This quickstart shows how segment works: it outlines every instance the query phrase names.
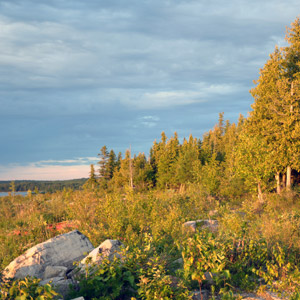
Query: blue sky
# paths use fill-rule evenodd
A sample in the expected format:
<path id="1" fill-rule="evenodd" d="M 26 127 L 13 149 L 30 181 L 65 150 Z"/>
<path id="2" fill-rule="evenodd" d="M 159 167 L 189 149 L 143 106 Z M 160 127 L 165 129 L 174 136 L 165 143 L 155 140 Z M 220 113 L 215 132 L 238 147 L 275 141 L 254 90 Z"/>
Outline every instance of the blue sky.
<path id="1" fill-rule="evenodd" d="M 103 145 L 118 152 L 123 152 L 131 146 L 134 153 L 143 152 L 148 154 L 153 141 L 160 138 L 162 130 L 170 137 L 177 130 L 180 139 L 190 136 L 200 137 L 217 122 L 219 112 L 225 112 L 225 118 L 235 123 L 240 113 L 246 116 L 253 101 L 249 91 L 275 45 L 284 46 L 285 28 L 293 22 L 299 13 L 299 1 L 256 0 L 248 1 L 225 1 L 161 0 L 144 1 L 140 0 L 99 1 L 59 0 L 0 0 L 0 15 L 0 180 L 27 179 L 61 179 L 87 177 L 90 163 L 97 163 L 97 155 Z"/>

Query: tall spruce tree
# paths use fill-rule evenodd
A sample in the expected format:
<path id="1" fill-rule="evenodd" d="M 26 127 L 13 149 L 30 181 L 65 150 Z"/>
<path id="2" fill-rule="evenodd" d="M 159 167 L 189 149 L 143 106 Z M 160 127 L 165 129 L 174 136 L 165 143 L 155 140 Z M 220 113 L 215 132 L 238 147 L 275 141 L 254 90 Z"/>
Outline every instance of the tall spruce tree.
<path id="1" fill-rule="evenodd" d="M 176 163 L 178 156 L 180 146 L 177 133 L 175 132 L 173 137 L 170 138 L 166 143 L 164 139 L 161 140 L 165 148 L 160 149 L 159 158 L 157 165 L 158 166 L 157 177 L 158 186 L 162 188 L 166 187 L 167 188 L 176 184 Z"/>
<path id="2" fill-rule="evenodd" d="M 100 154 L 99 152 L 98 156 L 100 159 L 100 161 L 98 163 L 100 167 L 99 171 L 100 177 L 100 178 L 107 179 L 108 176 L 107 171 L 107 163 L 109 155 L 108 152 L 107 147 L 104 145 L 100 150 Z"/>

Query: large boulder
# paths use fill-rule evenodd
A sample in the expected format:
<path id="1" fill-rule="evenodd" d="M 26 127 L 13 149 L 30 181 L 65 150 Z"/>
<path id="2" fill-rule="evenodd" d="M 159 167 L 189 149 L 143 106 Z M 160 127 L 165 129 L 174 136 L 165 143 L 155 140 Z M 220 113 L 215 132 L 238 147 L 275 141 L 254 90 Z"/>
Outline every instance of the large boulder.
<path id="1" fill-rule="evenodd" d="M 9 278 L 23 278 L 27 276 L 32 276 L 46 280 L 50 278 L 60 277 L 64 277 L 68 271 L 74 268 L 72 264 L 76 261 L 79 261 L 94 248 L 88 238 L 77 230 L 75 230 L 55 237 L 37 245 L 29 249 L 23 254 L 10 263 L 5 269 L 3 273 L 4 277 Z"/>

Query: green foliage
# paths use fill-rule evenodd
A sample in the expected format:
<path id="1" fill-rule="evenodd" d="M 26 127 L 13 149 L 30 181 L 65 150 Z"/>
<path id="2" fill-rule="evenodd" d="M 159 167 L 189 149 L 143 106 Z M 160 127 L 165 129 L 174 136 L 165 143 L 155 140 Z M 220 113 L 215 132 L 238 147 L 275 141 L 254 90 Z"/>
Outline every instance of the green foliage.
<path id="1" fill-rule="evenodd" d="M 177 133 L 175 132 L 173 137 L 168 140 L 166 144 L 163 144 L 163 146 L 159 153 L 159 159 L 157 165 L 157 183 L 160 188 L 168 187 L 176 185 L 176 166 L 178 158 L 179 150 L 179 143 Z"/>
<path id="2" fill-rule="evenodd" d="M 220 184 L 221 176 L 221 167 L 220 163 L 216 158 L 216 154 L 214 153 L 210 159 L 202 166 L 198 163 L 199 164 L 194 164 L 194 174 L 196 181 L 202 188 L 207 195 L 215 195 L 218 193 Z"/>
<path id="3" fill-rule="evenodd" d="M 200 193 L 198 186 L 189 185 L 187 191 L 153 191 L 141 194 L 131 189 L 125 189 L 124 194 L 110 193 L 103 194 L 99 192 L 86 190 L 70 192 L 61 192 L 49 195 L 40 194 L 29 197 L 16 196 L 13 202 L 10 196 L 2 198 L 0 202 L 0 239 L 0 256 L 2 269 L 14 258 L 35 244 L 43 241 L 59 233 L 48 229 L 46 225 L 65 220 L 73 220 L 79 225 L 78 229 L 88 236 L 96 246 L 107 238 L 119 239 L 128 247 L 125 261 L 105 262 L 96 273 L 92 273 L 80 283 L 80 291 L 91 297 L 111 297 L 115 295 L 130 295 L 138 299 L 164 298 L 188 299 L 192 289 L 199 288 L 199 281 L 204 288 L 209 289 L 213 284 L 216 293 L 227 297 L 238 288 L 253 291 L 258 286 L 272 283 L 272 287 L 278 291 L 289 291 L 295 294 L 300 285 L 300 273 L 298 269 L 300 259 L 299 246 L 300 207 L 299 196 L 291 198 L 269 194 L 262 205 L 250 198 L 245 198 L 243 203 L 223 203 L 218 200 L 212 200 Z M 213 234 L 206 231 L 199 232 L 192 236 L 182 231 L 183 221 L 206 218 L 208 210 L 217 210 L 216 216 L 220 224 L 219 231 Z M 182 255 L 184 259 L 183 269 L 175 273 L 172 262 Z M 205 272 L 212 273 L 212 283 L 203 277 Z M 98 296 L 90 293 L 99 292 Z"/>
<path id="4" fill-rule="evenodd" d="M 274 173 L 274 169 L 271 164 L 272 160 L 272 155 L 269 151 L 268 145 L 266 144 L 265 140 L 258 136 L 252 135 L 248 132 L 247 127 L 239 134 L 239 141 L 236 147 L 236 155 L 235 168 L 240 177 L 244 179 L 245 184 L 251 191 L 259 192 L 258 187 L 265 190 L 267 189 L 270 179 L 273 178 Z"/>
<path id="5" fill-rule="evenodd" d="M 40 279 L 26 277 L 25 279 L 21 279 L 13 281 L 5 282 L 0 283 L 0 299 L 7 300 L 25 300 L 29 299 L 34 300 L 48 300 L 52 299 L 60 294 L 55 292 L 52 288 L 50 284 L 43 285 L 43 286 L 39 285 Z"/>
<path id="6" fill-rule="evenodd" d="M 166 267 L 160 263 L 160 257 L 155 257 L 147 262 L 146 268 L 141 270 L 140 279 L 138 293 L 138 297 L 143 300 L 162 299 L 171 299 L 186 300 L 191 298 L 187 289 L 184 285 L 182 280 L 176 280 L 176 278 L 166 274 Z"/>
<path id="7" fill-rule="evenodd" d="M 203 281 L 207 278 L 208 274 L 214 277 L 219 277 L 225 274 L 229 279 L 230 275 L 229 270 L 225 270 L 226 262 L 226 254 L 222 244 L 215 238 L 213 234 L 205 231 L 201 231 L 201 232 L 186 240 L 181 247 L 182 247 L 182 254 L 184 262 L 184 270 L 186 279 L 196 280 L 201 287 Z"/>
<path id="8" fill-rule="evenodd" d="M 299 146 L 300 145 L 299 138 L 300 111 L 299 100 L 300 91 L 299 86 L 300 81 L 299 56 L 300 52 L 299 41 L 299 19 L 298 17 L 289 30 L 288 28 L 286 39 L 289 45 L 280 49 L 276 47 L 261 72 L 255 88 L 250 91 L 256 101 L 252 106 L 253 110 L 250 114 L 246 125 L 249 131 L 257 138 L 263 142 L 264 147 L 267 147 L 267 156 L 265 156 L 269 166 L 265 166 L 266 171 L 269 168 L 281 172 L 286 169 L 291 167 L 297 170 L 300 170 L 299 159 L 300 155 Z M 287 186 L 288 190 L 291 187 Z"/>
<path id="9" fill-rule="evenodd" d="M 120 254 L 124 259 L 115 258 L 112 262 L 107 259 L 97 266 L 90 264 L 86 266 L 86 272 L 78 277 L 79 281 L 78 286 L 74 286 L 69 298 L 82 296 L 86 299 L 143 299 L 147 300 L 156 299 L 190 299 L 189 292 L 184 285 L 182 280 L 178 279 L 175 285 L 171 275 L 167 275 L 167 263 L 163 255 L 159 255 L 156 247 L 153 242 L 153 238 L 149 234 L 145 234 L 139 247 L 135 247 L 131 249 L 128 247 Z"/>
<path id="10" fill-rule="evenodd" d="M 70 299 L 76 297 L 82 296 L 86 299 L 97 299 L 101 300 L 110 299 L 124 299 L 125 295 L 128 299 L 135 294 L 136 286 L 134 274 L 132 272 L 123 262 L 116 258 L 112 261 L 107 260 L 109 259 L 104 259 L 99 266 L 89 265 L 86 266 L 86 273 L 78 277 L 79 283 L 69 295 Z"/>

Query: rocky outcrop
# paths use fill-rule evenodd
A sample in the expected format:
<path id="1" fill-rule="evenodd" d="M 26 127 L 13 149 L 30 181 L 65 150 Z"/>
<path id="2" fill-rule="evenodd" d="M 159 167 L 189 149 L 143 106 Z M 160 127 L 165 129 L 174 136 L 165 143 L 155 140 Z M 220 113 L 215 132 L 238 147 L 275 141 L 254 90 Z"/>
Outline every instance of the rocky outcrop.
<path id="1" fill-rule="evenodd" d="M 77 230 L 75 230 L 55 237 L 37 245 L 29 249 L 23 254 L 10 263 L 4 270 L 3 275 L 7 278 L 23 278 L 27 276 L 31 276 L 43 279 L 49 278 L 50 275 L 60 275 L 60 277 L 64 277 L 68 270 L 73 268 L 73 262 L 81 260 L 85 255 L 87 253 L 94 249 L 93 246 L 86 236 L 85 236 Z"/>
<path id="2" fill-rule="evenodd" d="M 41 280 L 40 284 L 43 285 L 49 283 L 54 286 L 56 291 L 65 296 L 68 292 L 70 284 L 74 284 L 73 275 L 77 273 L 74 270 L 74 262 L 79 262 L 80 269 L 85 268 L 86 264 L 91 264 L 96 265 L 101 263 L 104 258 L 112 260 L 116 257 L 121 259 L 119 252 L 124 245 L 119 240 L 107 240 L 95 249 L 87 237 L 77 230 L 54 237 L 29 249 L 23 254 L 10 263 L 5 269 L 3 273 L 4 277 L 9 278 L 23 278 L 28 276 L 40 278 Z"/>
<path id="3" fill-rule="evenodd" d="M 68 291 L 69 286 L 73 281 L 67 277 L 67 273 L 74 268 L 73 264 L 75 261 L 79 261 L 89 252 L 94 249 L 94 248 L 88 238 L 77 230 L 54 237 L 29 249 L 23 254 L 10 263 L 5 269 L 3 273 L 4 277 L 9 278 L 23 278 L 27 276 L 36 277 L 43 280 L 39 283 L 42 285 L 50 282 L 56 289 L 60 293 L 65 296 Z"/>
<path id="4" fill-rule="evenodd" d="M 198 230 L 208 229 L 209 230 L 213 232 L 216 232 L 218 229 L 218 222 L 217 220 L 213 220 L 207 219 L 209 220 L 202 220 L 188 221 L 183 224 L 183 228 L 189 230 L 193 232 L 195 232 Z"/>

